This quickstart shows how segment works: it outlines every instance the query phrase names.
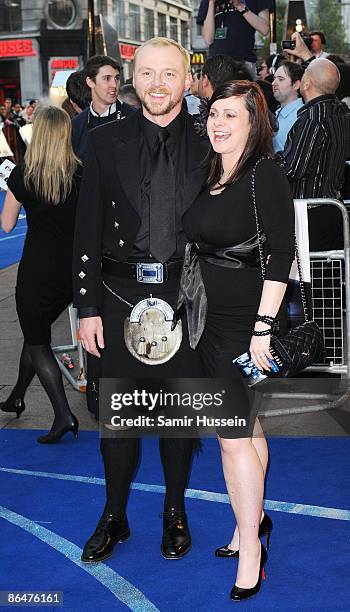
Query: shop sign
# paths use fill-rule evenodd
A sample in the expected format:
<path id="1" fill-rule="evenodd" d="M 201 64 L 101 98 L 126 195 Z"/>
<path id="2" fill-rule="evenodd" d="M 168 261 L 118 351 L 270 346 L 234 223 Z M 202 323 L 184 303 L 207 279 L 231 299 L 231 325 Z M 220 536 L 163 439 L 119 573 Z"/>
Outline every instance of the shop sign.
<path id="1" fill-rule="evenodd" d="M 49 79 L 50 83 L 51 83 L 57 71 L 65 70 L 69 70 L 74 71 L 79 70 L 80 66 L 79 57 L 51 57 L 49 60 Z"/>
<path id="2" fill-rule="evenodd" d="M 205 53 L 201 52 L 194 52 L 191 56 L 191 64 L 193 65 L 204 64 L 205 60 Z"/>
<path id="3" fill-rule="evenodd" d="M 30 39 L 15 39 L 11 40 L 0 40 L 0 58 L 9 57 L 16 57 L 35 56 L 36 54 L 33 48 L 33 41 Z"/>
<path id="4" fill-rule="evenodd" d="M 136 51 L 138 47 L 134 45 L 119 43 L 120 51 L 121 58 L 127 60 L 133 60 Z"/>

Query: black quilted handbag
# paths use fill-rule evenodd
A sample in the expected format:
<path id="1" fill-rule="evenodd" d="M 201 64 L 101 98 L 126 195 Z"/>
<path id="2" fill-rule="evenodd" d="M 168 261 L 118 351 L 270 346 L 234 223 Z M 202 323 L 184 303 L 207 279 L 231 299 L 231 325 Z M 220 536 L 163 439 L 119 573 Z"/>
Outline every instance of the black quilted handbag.
<path id="1" fill-rule="evenodd" d="M 305 320 L 305 322 L 291 329 L 284 337 L 272 336 L 271 341 L 271 352 L 280 368 L 278 376 L 292 376 L 297 374 L 309 366 L 323 359 L 325 354 L 324 341 L 322 332 L 314 320 L 309 320 L 309 316 L 308 312 L 297 242 L 295 238 L 295 252 L 299 277 L 299 283 Z M 260 163 L 261 159 L 255 163 L 252 175 L 252 188 L 254 209 L 259 246 L 259 253 L 263 280 L 264 280 L 266 271 L 262 240 L 262 231 L 260 226 L 256 204 L 255 187 L 255 173 L 257 165 Z M 263 372 L 269 376 L 277 376 L 271 372 Z"/>

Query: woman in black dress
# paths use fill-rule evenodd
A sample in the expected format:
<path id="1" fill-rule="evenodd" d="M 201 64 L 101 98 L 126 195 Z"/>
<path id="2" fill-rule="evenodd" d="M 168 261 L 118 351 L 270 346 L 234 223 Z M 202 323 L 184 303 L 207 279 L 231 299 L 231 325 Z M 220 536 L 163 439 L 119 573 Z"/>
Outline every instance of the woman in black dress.
<path id="1" fill-rule="evenodd" d="M 209 162 L 209 174 L 206 187 L 183 217 L 184 228 L 191 241 L 191 250 L 187 249 L 182 285 L 182 294 L 187 308 L 191 345 L 200 352 L 208 376 L 229 379 L 236 385 L 232 401 L 233 414 L 246 415 L 247 428 L 233 432 L 221 427 L 218 431 L 225 479 L 237 525 L 231 543 L 217 550 L 216 555 L 222 557 L 239 557 L 237 576 L 230 595 L 233 600 L 245 599 L 259 591 L 267 550 L 259 543 L 259 535 L 270 535 L 273 523 L 263 511 L 264 480 L 268 458 L 266 441 L 252 408 L 252 392 L 248 390 L 232 360 L 249 350 L 253 361 L 259 370 L 270 370 L 270 332 L 276 318 L 283 322 L 285 311 L 283 300 L 294 252 L 294 210 L 288 182 L 283 172 L 272 158 L 266 158 L 272 154 L 272 136 L 266 103 L 259 87 L 249 81 L 234 81 L 221 86 L 214 92 L 208 107 L 207 131 L 212 145 Z M 253 171 L 255 176 L 254 185 L 259 222 L 264 231 L 264 252 L 267 257 L 266 281 L 262 281 L 253 198 Z"/>
<path id="2" fill-rule="evenodd" d="M 7 401 L 0 404 L 1 411 L 16 412 L 18 418 L 25 408 L 24 399 L 25 392 L 36 373 L 51 401 L 55 417 L 50 433 L 37 439 L 41 443 L 54 443 L 70 430 L 77 437 L 78 421 L 70 410 L 64 389 L 61 373 L 50 344 L 51 340 L 51 325 L 72 301 L 71 265 L 76 203 L 78 196 L 79 181 L 77 175 L 78 161 L 71 148 L 71 122 L 66 112 L 56 107 L 47 107 L 39 111 L 34 122 L 32 139 L 26 153 L 24 165 L 15 167 L 8 180 L 8 188 L 2 216 L 2 229 L 9 233 L 15 226 L 23 203 L 27 217 L 28 229 L 21 260 L 19 264 L 16 291 L 16 305 L 24 340 L 20 361 L 18 379 Z"/>

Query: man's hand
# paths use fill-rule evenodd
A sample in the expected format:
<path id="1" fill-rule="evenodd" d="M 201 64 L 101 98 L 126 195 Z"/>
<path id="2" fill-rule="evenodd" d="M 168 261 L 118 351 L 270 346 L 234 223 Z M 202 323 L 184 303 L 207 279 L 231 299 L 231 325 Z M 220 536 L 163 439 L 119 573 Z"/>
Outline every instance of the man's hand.
<path id="1" fill-rule="evenodd" d="M 104 348 L 103 328 L 102 321 L 101 317 L 98 316 L 94 317 L 80 318 L 79 333 L 84 348 L 88 352 L 97 357 L 101 357 L 97 347 Z M 95 343 L 97 338 L 97 344 Z"/>
<path id="2" fill-rule="evenodd" d="M 297 32 L 293 32 L 291 39 L 295 41 L 296 45 L 295 44 L 295 49 L 288 49 L 287 52 L 288 54 L 293 55 L 305 61 L 313 57 L 313 55 L 306 45 L 301 35 Z"/>

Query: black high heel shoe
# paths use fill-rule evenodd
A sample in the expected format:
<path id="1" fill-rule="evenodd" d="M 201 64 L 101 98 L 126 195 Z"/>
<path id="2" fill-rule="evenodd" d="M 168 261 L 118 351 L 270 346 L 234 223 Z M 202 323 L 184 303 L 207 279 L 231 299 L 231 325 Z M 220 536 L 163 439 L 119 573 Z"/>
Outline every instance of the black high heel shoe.
<path id="1" fill-rule="evenodd" d="M 57 443 L 67 432 L 72 432 L 76 439 L 78 437 L 78 433 L 79 423 L 77 418 L 72 414 L 72 424 L 68 425 L 66 424 L 56 428 L 53 431 L 51 428 L 50 432 L 46 435 L 37 437 L 37 441 L 42 444 L 50 444 Z"/>
<path id="2" fill-rule="evenodd" d="M 267 559 L 267 553 L 265 547 L 260 543 L 261 549 L 261 554 L 259 572 L 258 580 L 255 586 L 251 588 L 245 588 L 239 587 L 235 584 L 231 591 L 230 598 L 234 601 L 240 601 L 249 598 L 258 593 L 261 587 L 261 581 L 266 579 L 264 567 L 266 563 Z"/>
<path id="3" fill-rule="evenodd" d="M 270 538 L 273 527 L 273 524 L 271 519 L 265 512 L 259 527 L 258 537 L 266 536 L 266 549 L 269 550 Z M 229 548 L 229 544 L 216 549 L 215 554 L 217 557 L 224 558 L 239 558 L 239 550 L 234 550 Z"/>
<path id="4" fill-rule="evenodd" d="M 8 399 L 4 402 L 0 402 L 0 410 L 7 413 L 8 412 L 15 412 L 16 414 L 16 418 L 19 418 L 22 413 L 25 409 L 25 404 L 23 399 L 18 398 L 14 400 L 12 399 Z"/>

